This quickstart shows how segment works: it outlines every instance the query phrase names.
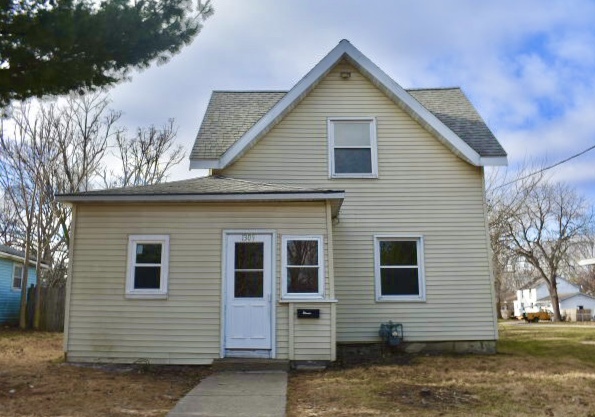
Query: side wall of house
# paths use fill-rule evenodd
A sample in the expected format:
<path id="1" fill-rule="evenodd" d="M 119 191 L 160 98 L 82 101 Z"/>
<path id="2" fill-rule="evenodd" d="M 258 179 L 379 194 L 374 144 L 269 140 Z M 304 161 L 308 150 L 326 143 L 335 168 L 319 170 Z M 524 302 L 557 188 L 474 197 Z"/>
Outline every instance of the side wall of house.
<path id="1" fill-rule="evenodd" d="M 288 317 L 289 303 L 279 303 L 281 256 L 281 240 L 283 235 L 323 235 L 325 242 L 325 260 L 327 237 L 327 216 L 325 203 L 291 203 L 165 204 L 77 205 L 75 243 L 69 310 L 67 349 L 68 361 L 98 361 L 131 362 L 144 358 L 153 363 L 176 364 L 207 364 L 220 356 L 221 340 L 222 242 L 224 230 L 274 230 L 276 234 L 275 260 L 276 298 L 274 305 L 276 312 L 276 338 L 277 358 L 289 358 L 290 351 L 300 357 L 330 360 L 333 349 L 330 343 L 333 328 L 327 312 L 324 319 L 301 325 Z M 135 234 L 165 234 L 170 236 L 169 267 L 169 290 L 167 299 L 125 299 L 128 236 Z M 327 335 L 325 343 L 311 343 L 310 336 Z M 289 325 L 297 326 L 301 332 L 290 341 Z M 323 311 L 330 310 L 327 304 L 320 304 Z"/>
<path id="2" fill-rule="evenodd" d="M 489 267 L 489 253 L 483 195 L 483 170 L 461 160 L 397 106 L 354 68 L 345 63 L 339 63 L 300 104 L 238 161 L 220 173 L 230 177 L 291 183 L 346 191 L 346 197 L 338 219 L 333 228 L 335 283 L 337 306 L 337 341 L 342 342 L 377 342 L 379 323 L 390 320 L 404 324 L 404 339 L 411 341 L 496 340 L 497 336 L 493 290 Z M 377 302 L 375 298 L 374 259 L 374 238 L 375 234 L 420 234 L 424 237 L 426 302 Z M 376 117 L 377 129 L 379 175 L 377 179 L 329 179 L 327 121 L 329 117 L 364 117 Z M 351 77 L 345 80 L 339 75 L 342 70 L 351 71 Z"/>
<path id="3" fill-rule="evenodd" d="M 13 277 L 13 271 L 14 265 L 20 263 L 16 261 L 8 259 L 0 259 L 0 324 L 14 324 L 18 322 L 19 318 L 21 294 L 21 290 L 12 289 Z M 35 268 L 29 267 L 28 286 L 36 283 L 36 277 Z"/>
<path id="4" fill-rule="evenodd" d="M 577 309 L 580 305 L 585 309 L 591 309 L 591 316 L 595 316 L 595 298 L 594 298 L 581 294 L 568 298 L 560 302 L 560 310 L 573 309 Z"/>

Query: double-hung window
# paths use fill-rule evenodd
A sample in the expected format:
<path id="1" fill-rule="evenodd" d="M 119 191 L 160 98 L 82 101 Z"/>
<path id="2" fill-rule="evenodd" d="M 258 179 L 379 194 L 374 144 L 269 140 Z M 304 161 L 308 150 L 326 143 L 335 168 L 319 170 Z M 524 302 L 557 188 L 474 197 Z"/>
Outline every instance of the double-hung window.
<path id="1" fill-rule="evenodd" d="M 23 274 L 24 268 L 22 264 L 14 264 L 13 268 L 12 285 L 12 289 L 17 290 L 21 290 L 22 288 Z"/>
<path id="2" fill-rule="evenodd" d="M 165 298 L 167 295 L 168 284 L 169 252 L 169 236 L 165 235 L 133 235 L 129 237 L 128 252 L 128 267 L 126 285 L 126 294 L 127 298 Z"/>
<path id="3" fill-rule="evenodd" d="M 329 118 L 328 123 L 329 145 L 329 156 L 330 176 L 333 178 L 374 178 L 378 177 L 377 160 L 376 137 L 376 122 L 374 118 Z"/>
<path id="4" fill-rule="evenodd" d="M 282 294 L 283 298 L 293 298 L 297 299 L 312 298 L 322 298 L 324 294 L 323 247 L 323 240 L 322 236 L 284 236 L 282 240 L 282 257 L 283 261 L 282 280 Z"/>
<path id="5" fill-rule="evenodd" d="M 423 238 L 419 236 L 375 236 L 374 242 L 375 248 L 375 265 L 376 299 L 380 301 L 425 301 L 425 283 L 423 261 Z"/>

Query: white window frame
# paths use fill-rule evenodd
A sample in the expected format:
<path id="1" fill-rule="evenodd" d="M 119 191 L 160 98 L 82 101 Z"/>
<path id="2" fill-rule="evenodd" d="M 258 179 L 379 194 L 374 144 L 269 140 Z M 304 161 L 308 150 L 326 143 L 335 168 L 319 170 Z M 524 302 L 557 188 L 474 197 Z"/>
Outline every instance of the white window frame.
<path id="1" fill-rule="evenodd" d="M 318 235 L 288 235 L 282 237 L 282 299 L 288 300 L 313 299 L 323 299 L 325 293 L 324 248 L 323 246 L 324 242 L 323 237 Z M 287 261 L 287 242 L 292 240 L 305 241 L 317 241 L 318 247 L 318 293 L 290 293 L 287 291 L 288 277 L 287 270 L 288 266 Z"/>
<path id="2" fill-rule="evenodd" d="M 331 117 L 327 119 L 327 125 L 329 156 L 329 178 L 378 178 L 377 136 L 376 121 L 376 117 Z M 371 163 L 372 173 L 335 173 L 335 148 L 334 125 L 335 122 L 368 122 L 370 125 L 370 137 Z M 357 146 L 339 146 L 339 148 L 353 148 L 364 149 L 369 147 Z"/>
<path id="3" fill-rule="evenodd" d="M 376 301 L 381 302 L 387 301 L 392 302 L 404 301 L 409 302 L 426 302 L 425 276 L 424 259 L 424 237 L 420 234 L 391 234 L 389 235 L 374 235 L 374 254 Z M 381 283 L 380 246 L 381 241 L 416 241 L 419 295 L 382 295 Z"/>
<path id="4" fill-rule="evenodd" d="M 128 256 L 126 282 L 126 298 L 131 298 L 158 299 L 167 298 L 168 292 L 169 258 L 169 235 L 130 235 L 128 241 Z M 134 275 L 136 263 L 136 250 L 137 244 L 154 244 L 158 243 L 162 245 L 162 255 L 160 264 L 140 264 L 146 266 L 160 266 L 160 289 L 134 289 Z"/>
<path id="5" fill-rule="evenodd" d="M 23 280 L 24 272 L 24 264 L 14 263 L 13 266 L 12 276 L 11 289 L 15 291 L 21 291 L 22 289 Z M 21 269 L 21 286 L 19 287 L 14 286 L 15 276 L 16 269 L 20 267 Z"/>

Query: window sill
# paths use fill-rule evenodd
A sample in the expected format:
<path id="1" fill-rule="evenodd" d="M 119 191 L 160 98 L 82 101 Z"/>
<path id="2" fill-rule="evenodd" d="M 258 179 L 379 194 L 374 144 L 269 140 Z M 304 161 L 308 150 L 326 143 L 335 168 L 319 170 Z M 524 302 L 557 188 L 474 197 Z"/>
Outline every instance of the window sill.
<path id="1" fill-rule="evenodd" d="M 330 178 L 333 179 L 378 179 L 378 175 L 376 174 L 331 174 Z"/>
<path id="2" fill-rule="evenodd" d="M 416 298 L 410 297 L 376 297 L 376 302 L 384 303 L 385 302 L 415 302 L 422 303 L 426 302 L 426 298 L 414 297 Z"/>
<path id="3" fill-rule="evenodd" d="M 338 300 L 334 299 L 312 298 L 313 299 L 303 298 L 286 298 L 279 300 L 280 305 L 281 304 L 298 303 L 338 303 Z"/>
<path id="4" fill-rule="evenodd" d="M 125 296 L 126 299 L 166 299 L 168 298 L 168 294 L 166 293 L 126 293 Z"/>

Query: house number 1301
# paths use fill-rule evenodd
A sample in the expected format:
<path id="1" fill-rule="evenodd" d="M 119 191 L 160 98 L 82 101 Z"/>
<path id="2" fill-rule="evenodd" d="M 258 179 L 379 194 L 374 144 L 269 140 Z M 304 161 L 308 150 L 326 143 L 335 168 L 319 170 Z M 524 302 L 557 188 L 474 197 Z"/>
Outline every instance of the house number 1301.
<path id="1" fill-rule="evenodd" d="M 242 235 L 242 242 L 254 242 L 255 240 L 255 234 L 249 233 L 245 233 L 243 234 Z"/>

